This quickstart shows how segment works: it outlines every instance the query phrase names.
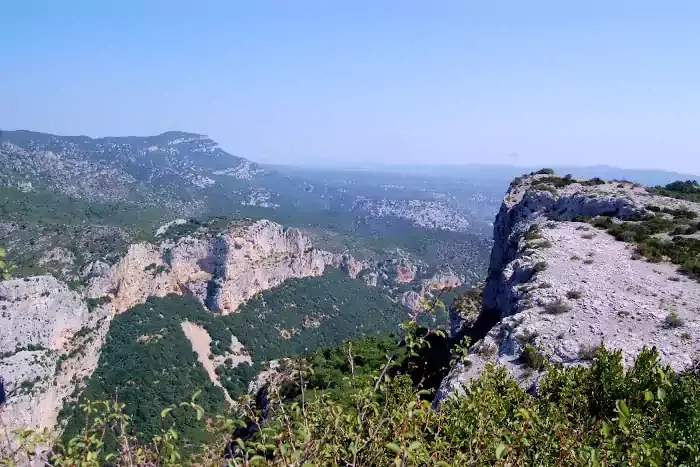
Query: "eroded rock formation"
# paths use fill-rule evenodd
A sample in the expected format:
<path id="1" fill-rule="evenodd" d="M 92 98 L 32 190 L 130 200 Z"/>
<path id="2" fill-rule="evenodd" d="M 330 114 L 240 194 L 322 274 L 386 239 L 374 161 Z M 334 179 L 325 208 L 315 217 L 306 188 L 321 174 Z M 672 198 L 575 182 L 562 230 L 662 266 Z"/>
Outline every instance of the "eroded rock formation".
<path id="1" fill-rule="evenodd" d="M 641 186 L 626 182 L 595 183 L 571 180 L 563 187 L 543 186 L 542 181 L 550 179 L 550 175 L 533 175 L 516 181 L 510 187 L 494 224 L 494 243 L 488 277 L 483 294 L 481 317 L 497 323 L 471 350 L 468 363 L 456 365 L 443 383 L 437 398 L 445 398 L 481 372 L 487 363 L 494 362 L 505 366 L 525 387 L 534 389 L 541 373 L 529 366 L 525 354 L 526 347 L 553 362 L 565 364 L 587 364 L 595 348 L 602 343 L 611 348 L 621 349 L 625 363 L 629 364 L 644 346 L 656 346 L 664 362 L 679 370 L 689 367 L 700 352 L 700 282 L 679 274 L 676 266 L 667 262 L 654 263 L 645 261 L 630 243 L 625 243 L 583 221 L 594 216 L 607 216 L 612 222 L 639 221 L 652 213 L 648 208 L 700 212 L 698 204 L 651 194 Z M 454 338 L 470 324 L 461 313 L 453 313 L 451 327 Z"/>

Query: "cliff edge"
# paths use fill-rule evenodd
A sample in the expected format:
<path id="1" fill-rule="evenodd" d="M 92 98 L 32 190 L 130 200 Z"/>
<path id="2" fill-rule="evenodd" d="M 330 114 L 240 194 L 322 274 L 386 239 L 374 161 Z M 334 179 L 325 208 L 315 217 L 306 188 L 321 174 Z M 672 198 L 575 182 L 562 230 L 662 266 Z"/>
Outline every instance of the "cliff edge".
<path id="1" fill-rule="evenodd" d="M 657 348 L 663 361 L 677 370 L 687 369 L 700 354 L 700 285 L 698 278 L 700 251 L 699 222 L 700 204 L 659 194 L 640 185 L 622 181 L 605 182 L 599 179 L 588 180 L 557 176 L 546 170 L 515 179 L 508 190 L 494 224 L 494 240 L 488 276 L 483 293 L 482 321 L 497 323 L 471 348 L 468 361 L 455 365 L 441 386 L 437 399 L 443 399 L 481 372 L 488 362 L 495 362 L 506 367 L 524 387 L 536 391 L 538 378 L 545 369 L 544 361 L 565 364 L 588 364 L 600 343 L 622 351 L 625 363 L 629 364 L 644 346 Z M 451 329 L 453 339 L 458 340 L 472 327 L 474 318 L 452 312 Z"/>

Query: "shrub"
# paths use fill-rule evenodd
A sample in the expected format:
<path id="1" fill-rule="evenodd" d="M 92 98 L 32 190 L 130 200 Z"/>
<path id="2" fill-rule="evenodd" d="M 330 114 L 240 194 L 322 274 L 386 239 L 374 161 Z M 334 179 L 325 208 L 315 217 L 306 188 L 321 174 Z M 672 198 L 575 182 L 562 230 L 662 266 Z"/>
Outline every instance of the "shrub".
<path id="1" fill-rule="evenodd" d="M 587 361 L 593 361 L 597 355 L 599 350 L 601 346 L 599 345 L 592 345 L 582 344 L 579 349 L 578 353 L 578 357 L 582 360 Z"/>
<path id="2" fill-rule="evenodd" d="M 524 349 L 521 355 L 521 362 L 531 369 L 538 371 L 544 368 L 546 361 L 545 356 L 534 346 L 530 344 L 526 344 Z"/>
<path id="3" fill-rule="evenodd" d="M 571 311 L 571 305 L 567 303 L 560 299 L 547 303 L 544 307 L 544 312 L 548 314 L 557 315 L 565 313 Z"/>
<path id="4" fill-rule="evenodd" d="M 592 223 L 594 227 L 602 229 L 607 229 L 614 225 L 614 223 L 610 217 L 606 216 L 599 216 L 594 218 L 591 222 Z"/>
<path id="5" fill-rule="evenodd" d="M 657 350 L 643 349 L 629 369 L 623 369 L 621 352 L 611 352 L 601 345 L 589 367 L 549 365 L 536 348 L 526 349 L 522 361 L 530 368 L 548 368 L 539 381 L 537 395 L 528 394 L 504 368 L 490 365 L 453 397 L 438 403 L 440 410 L 433 410 L 431 396 L 407 374 L 381 364 L 363 378 L 350 371 L 354 359 L 347 355 L 345 374 L 350 403 L 337 399 L 332 391 L 308 390 L 303 398 L 296 397 L 302 384 L 290 380 L 291 400 L 283 388 L 270 387 L 265 417 L 251 399 L 242 399 L 235 414 L 212 412 L 200 406 L 196 398 L 165 408 L 159 415 L 158 435 L 141 441 L 131 428 L 138 430 L 123 406 L 112 402 L 86 402 L 81 433 L 64 445 L 47 442 L 45 433 L 23 432 L 11 464 L 26 464 L 36 444 L 51 446 L 48 452 L 31 459 L 40 465 L 225 465 L 342 465 L 369 466 L 510 465 L 525 466 L 658 465 L 689 466 L 700 465 L 700 375 L 697 370 L 676 375 L 670 368 L 661 364 Z M 178 443 L 180 425 L 173 422 L 178 419 L 203 422 L 210 437 L 186 448 Z M 292 367 L 305 381 L 308 376 L 301 361 Z M 118 441 L 104 444 L 103 438 Z"/>
<path id="6" fill-rule="evenodd" d="M 551 241 L 547 240 L 540 242 L 533 245 L 532 244 L 532 248 L 539 249 L 544 249 L 551 248 L 553 245 Z"/>
<path id="7" fill-rule="evenodd" d="M 676 311 L 671 311 L 666 317 L 664 321 L 664 325 L 668 328 L 676 328 L 685 326 L 685 321 L 680 317 L 678 315 Z"/>
<path id="8" fill-rule="evenodd" d="M 582 259 L 579 256 L 575 255 L 574 255 L 570 257 L 570 260 L 574 261 L 578 261 Z"/>
<path id="9" fill-rule="evenodd" d="M 554 170 L 550 168 L 543 168 L 535 172 L 535 174 L 542 175 L 554 175 Z"/>
<path id="10" fill-rule="evenodd" d="M 86 304 L 88 309 L 88 312 L 91 312 L 96 308 L 110 302 L 111 300 L 110 296 L 106 295 L 101 297 L 95 298 L 90 298 L 86 300 Z"/>
<path id="11" fill-rule="evenodd" d="M 577 182 L 575 180 L 554 176 L 545 177 L 538 179 L 538 182 L 542 184 L 550 184 L 557 188 L 562 188 Z"/>
<path id="12" fill-rule="evenodd" d="M 533 270 L 536 273 L 542 272 L 546 270 L 548 268 L 548 264 L 544 261 L 539 261 L 541 262 L 538 262 L 534 265 Z"/>
<path id="13" fill-rule="evenodd" d="M 581 291 L 571 290 L 567 292 L 566 295 L 568 299 L 579 299 L 581 298 L 583 294 Z"/>
<path id="14" fill-rule="evenodd" d="M 658 186 L 653 188 L 648 189 L 649 192 L 678 199 L 682 199 L 700 203 L 700 185 L 697 181 L 691 180 L 686 181 L 678 181 L 670 183 L 663 187 Z"/>
<path id="15" fill-rule="evenodd" d="M 598 177 L 597 177 L 590 179 L 580 183 L 584 184 L 582 185 L 593 186 L 605 184 L 607 183 L 602 179 Z"/>
<path id="16" fill-rule="evenodd" d="M 541 230 L 539 226 L 540 225 L 534 224 L 530 226 L 528 230 L 524 235 L 525 240 L 528 241 L 539 239 L 541 238 Z"/>
<path id="17" fill-rule="evenodd" d="M 497 355 L 499 351 L 498 347 L 492 343 L 482 343 L 478 350 L 478 351 L 481 356 L 489 358 Z"/>
<path id="18" fill-rule="evenodd" d="M 594 260 L 590 258 L 586 258 L 588 259 L 583 260 L 583 264 L 589 265 L 594 263 Z"/>
<path id="19" fill-rule="evenodd" d="M 623 231 L 616 235 L 614 236 L 617 240 L 629 243 L 635 241 L 636 235 L 635 231 L 631 231 L 627 230 L 628 231 Z"/>

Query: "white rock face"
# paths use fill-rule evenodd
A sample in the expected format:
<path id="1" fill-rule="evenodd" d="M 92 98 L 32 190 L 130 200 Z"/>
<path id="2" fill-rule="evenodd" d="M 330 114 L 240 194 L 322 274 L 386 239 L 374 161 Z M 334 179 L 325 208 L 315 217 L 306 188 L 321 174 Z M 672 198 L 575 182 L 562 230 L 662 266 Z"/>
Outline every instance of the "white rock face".
<path id="1" fill-rule="evenodd" d="M 169 222 L 163 225 L 158 228 L 155 234 L 156 236 L 160 236 L 166 233 L 168 229 L 172 226 L 185 224 L 187 221 L 184 219 L 176 219 L 174 220 Z"/>
<path id="2" fill-rule="evenodd" d="M 5 378 L 8 397 L 3 416 L 10 429 L 22 427 L 51 428 L 55 425 L 58 414 L 65 400 L 84 377 L 90 375 L 97 365 L 99 350 L 104 340 L 109 325 L 110 315 L 106 306 L 99 306 L 89 311 L 81 296 L 51 276 L 40 276 L 0 282 L 0 355 L 0 374 Z"/>
<path id="3" fill-rule="evenodd" d="M 588 358 L 585 351 L 603 342 L 609 348 L 622 349 L 625 364 L 629 365 L 644 346 L 656 346 L 663 361 L 678 370 L 688 368 L 700 353 L 700 282 L 678 275 L 675 265 L 664 263 L 655 264 L 633 258 L 635 248 L 586 223 L 571 221 L 576 216 L 610 215 L 622 219 L 648 213 L 645 207 L 651 205 L 676 209 L 683 207 L 700 213 L 700 207 L 693 203 L 651 195 L 643 188 L 627 183 L 614 182 L 591 187 L 576 183 L 559 190 L 556 195 L 546 191 L 530 189 L 542 176 L 525 178 L 518 186 L 512 184 L 494 224 L 494 243 L 488 277 L 484 292 L 482 313 L 490 314 L 498 321 L 485 338 L 472 348 L 469 368 L 457 364 L 443 383 L 437 398 L 445 398 L 481 372 L 490 360 L 505 366 L 527 388 L 535 384 L 540 375 L 521 364 L 520 359 L 526 344 L 532 345 L 551 361 L 566 364 L 587 364 Z M 536 223 L 540 228 L 540 238 L 528 241 L 524 235 Z M 672 312 L 685 323 L 678 327 L 669 327 L 665 320 Z M 454 313 L 450 329 L 461 329 L 461 317 Z M 554 305 L 560 305 L 558 314 L 552 313 Z"/>
<path id="4" fill-rule="evenodd" d="M 59 410 L 80 382 L 94 371 L 112 316 L 143 302 L 150 296 L 191 293 L 211 309 L 226 313 L 235 312 L 240 304 L 260 292 L 279 285 L 287 279 L 322 275 L 326 266 L 340 267 L 354 278 L 366 265 L 347 255 L 336 255 L 313 248 L 309 239 L 296 229 L 287 229 L 278 224 L 263 220 L 250 225 L 235 225 L 219 235 L 195 235 L 157 246 L 144 243 L 132 245 L 125 256 L 113 266 L 98 261 L 90 264 L 81 273 L 90 280 L 82 295 L 51 276 L 41 276 L 0 282 L 0 373 L 6 380 L 8 402 L 3 414 L 10 429 L 22 427 L 54 428 Z M 206 339 L 197 328 L 186 327 L 194 347 L 208 361 Z M 250 362 L 250 357 L 235 338 L 228 356 L 237 363 Z"/>
<path id="5" fill-rule="evenodd" d="M 114 312 L 122 312 L 152 296 L 161 297 L 171 293 L 191 293 L 199 298 L 207 308 L 224 313 L 235 312 L 239 305 L 259 292 L 278 286 L 287 279 L 322 275 L 326 266 L 331 265 L 342 268 L 354 278 L 365 266 L 348 255 L 336 255 L 314 248 L 309 239 L 296 229 L 287 229 L 276 223 L 263 220 L 246 227 L 235 227 L 215 237 L 185 237 L 172 244 L 153 245 L 145 244 L 132 245 L 123 259 L 104 274 L 91 280 L 87 295 L 96 297 L 108 294 L 114 295 L 112 302 Z"/>
<path id="6" fill-rule="evenodd" d="M 470 223 L 463 214 L 449 206 L 446 202 L 438 201 L 416 200 L 374 200 L 358 196 L 351 209 L 358 211 L 365 212 L 374 217 L 380 217 L 393 216 L 411 221 L 415 226 L 436 229 L 441 229 L 460 232 L 468 230 Z"/>

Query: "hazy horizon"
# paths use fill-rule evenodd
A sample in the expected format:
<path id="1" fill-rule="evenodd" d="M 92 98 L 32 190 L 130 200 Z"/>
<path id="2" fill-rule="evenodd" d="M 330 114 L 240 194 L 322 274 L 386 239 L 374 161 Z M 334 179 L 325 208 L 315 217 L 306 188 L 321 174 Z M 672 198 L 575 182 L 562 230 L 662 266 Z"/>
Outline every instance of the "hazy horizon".
<path id="1" fill-rule="evenodd" d="M 265 164 L 324 165 L 390 164 L 555 166 L 568 165 L 587 167 L 601 164 L 630 169 L 654 169 L 700 174 L 700 92 L 700 54 L 690 44 L 700 42 L 700 6 L 692 3 L 661 7 L 646 3 L 612 5 L 597 1 L 578 7 L 545 0 L 525 7 L 516 2 L 483 5 L 433 4 L 400 1 L 336 3 L 301 1 L 290 6 L 282 2 L 202 2 L 193 10 L 186 1 L 144 5 L 131 0 L 112 5 L 68 1 L 58 4 L 47 0 L 12 4 L 4 7 L 0 38 L 6 73 L 0 74 L 0 128 L 96 137 L 158 134 L 170 130 L 207 134 L 232 154 Z"/>

